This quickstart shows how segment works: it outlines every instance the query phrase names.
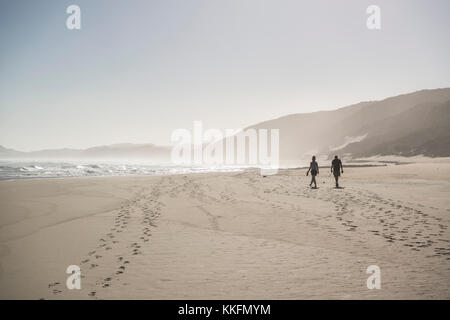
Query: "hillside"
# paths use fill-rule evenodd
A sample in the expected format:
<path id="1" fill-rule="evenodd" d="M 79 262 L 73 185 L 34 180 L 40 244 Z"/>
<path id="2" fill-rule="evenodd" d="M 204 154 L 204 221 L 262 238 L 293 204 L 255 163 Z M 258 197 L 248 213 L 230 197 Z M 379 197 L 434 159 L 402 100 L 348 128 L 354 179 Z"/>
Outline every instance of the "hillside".
<path id="1" fill-rule="evenodd" d="M 125 144 L 116 144 L 104 146 L 100 146 L 84 149 L 69 149 L 65 148 L 61 149 L 56 149 L 42 150 L 30 152 L 23 152 L 5 148 L 0 145 L 0 158 L 5 159 L 73 159 L 94 159 L 107 160 L 144 159 L 166 161 L 170 160 L 170 147 L 158 146 L 151 144 L 135 144 L 127 143 Z"/>
<path id="2" fill-rule="evenodd" d="M 411 156 L 421 154 L 429 156 L 450 156 L 450 88 L 444 89 L 424 90 L 388 98 L 381 101 L 364 102 L 330 111 L 325 111 L 306 114 L 293 114 L 247 127 L 258 129 L 280 129 L 280 157 L 283 162 L 295 161 L 309 157 L 313 154 L 329 157 L 335 154 L 359 157 L 389 154 Z"/>

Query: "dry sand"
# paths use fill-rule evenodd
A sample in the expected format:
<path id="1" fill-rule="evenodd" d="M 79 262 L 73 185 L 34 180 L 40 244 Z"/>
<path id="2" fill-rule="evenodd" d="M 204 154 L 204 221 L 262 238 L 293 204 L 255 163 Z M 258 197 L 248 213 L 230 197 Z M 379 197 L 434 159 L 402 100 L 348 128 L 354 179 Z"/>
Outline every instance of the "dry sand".
<path id="1" fill-rule="evenodd" d="M 335 189 L 328 169 L 321 169 L 318 189 L 308 189 L 309 177 L 305 177 L 306 170 L 283 170 L 277 175 L 263 178 L 255 171 L 164 176 L 89 178 L 38 179 L 0 182 L 0 299 L 107 299 L 111 298 L 182 299 L 329 299 L 450 298 L 450 160 L 444 161 L 366 168 L 347 168 L 343 176 L 341 189 Z M 66 289 L 66 267 L 73 264 L 81 266 L 82 290 Z M 381 290 L 369 290 L 366 286 L 366 267 L 377 264 L 381 269 Z"/>

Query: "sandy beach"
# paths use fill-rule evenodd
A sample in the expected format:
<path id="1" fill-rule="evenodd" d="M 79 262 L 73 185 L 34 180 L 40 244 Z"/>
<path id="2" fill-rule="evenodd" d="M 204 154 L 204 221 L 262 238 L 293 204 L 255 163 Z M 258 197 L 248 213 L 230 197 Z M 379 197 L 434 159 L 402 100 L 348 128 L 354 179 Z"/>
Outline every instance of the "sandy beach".
<path id="1" fill-rule="evenodd" d="M 209 173 L 182 175 L 45 179 L 29 179 L 0 182 L 0 299 L 7 299 L 342 299 L 450 299 L 450 261 L 450 162 L 448 158 L 435 161 L 378 167 L 346 168 L 341 183 L 343 188 L 335 189 L 328 168 L 322 168 L 318 179 L 319 189 L 309 189 L 305 169 L 281 170 L 276 176 L 262 177 L 257 170 L 229 173 Z M 77 264 L 82 270 L 82 290 L 67 290 L 66 285 L 66 267 Z M 377 264 L 381 270 L 381 290 L 369 290 L 366 285 L 366 267 Z"/>

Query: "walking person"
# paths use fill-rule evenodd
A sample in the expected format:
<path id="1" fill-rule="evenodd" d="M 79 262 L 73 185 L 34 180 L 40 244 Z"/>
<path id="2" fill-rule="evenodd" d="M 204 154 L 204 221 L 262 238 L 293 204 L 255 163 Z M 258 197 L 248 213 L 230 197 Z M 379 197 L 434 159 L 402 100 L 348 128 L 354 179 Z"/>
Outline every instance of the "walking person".
<path id="1" fill-rule="evenodd" d="M 316 158 L 314 155 L 312 158 L 312 163 L 311 161 L 310 166 L 306 174 L 308 177 L 309 172 L 311 172 L 311 181 L 309 185 L 311 187 L 314 182 L 314 188 L 318 188 L 317 187 L 315 176 L 319 174 L 319 166 L 317 162 L 316 163 Z"/>
<path id="2" fill-rule="evenodd" d="M 336 154 L 331 165 L 331 172 L 333 173 L 335 180 L 336 184 L 336 188 L 339 188 L 339 182 L 338 184 L 339 177 L 341 173 L 344 173 L 343 166 L 341 160 L 337 158 L 339 157 Z"/>

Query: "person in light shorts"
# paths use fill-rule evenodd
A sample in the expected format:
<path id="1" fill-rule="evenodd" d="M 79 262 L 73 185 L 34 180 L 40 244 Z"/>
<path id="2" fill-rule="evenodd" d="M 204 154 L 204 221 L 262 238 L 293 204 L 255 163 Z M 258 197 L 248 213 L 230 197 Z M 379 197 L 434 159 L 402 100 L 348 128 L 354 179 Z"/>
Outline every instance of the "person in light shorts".
<path id="1" fill-rule="evenodd" d="M 311 181 L 309 185 L 311 187 L 314 182 L 314 188 L 317 188 L 316 180 L 315 176 L 319 174 L 319 166 L 317 162 L 316 163 L 316 158 L 314 155 L 312 158 L 312 163 L 311 161 L 310 166 L 306 174 L 308 177 L 309 172 L 311 172 Z"/>

